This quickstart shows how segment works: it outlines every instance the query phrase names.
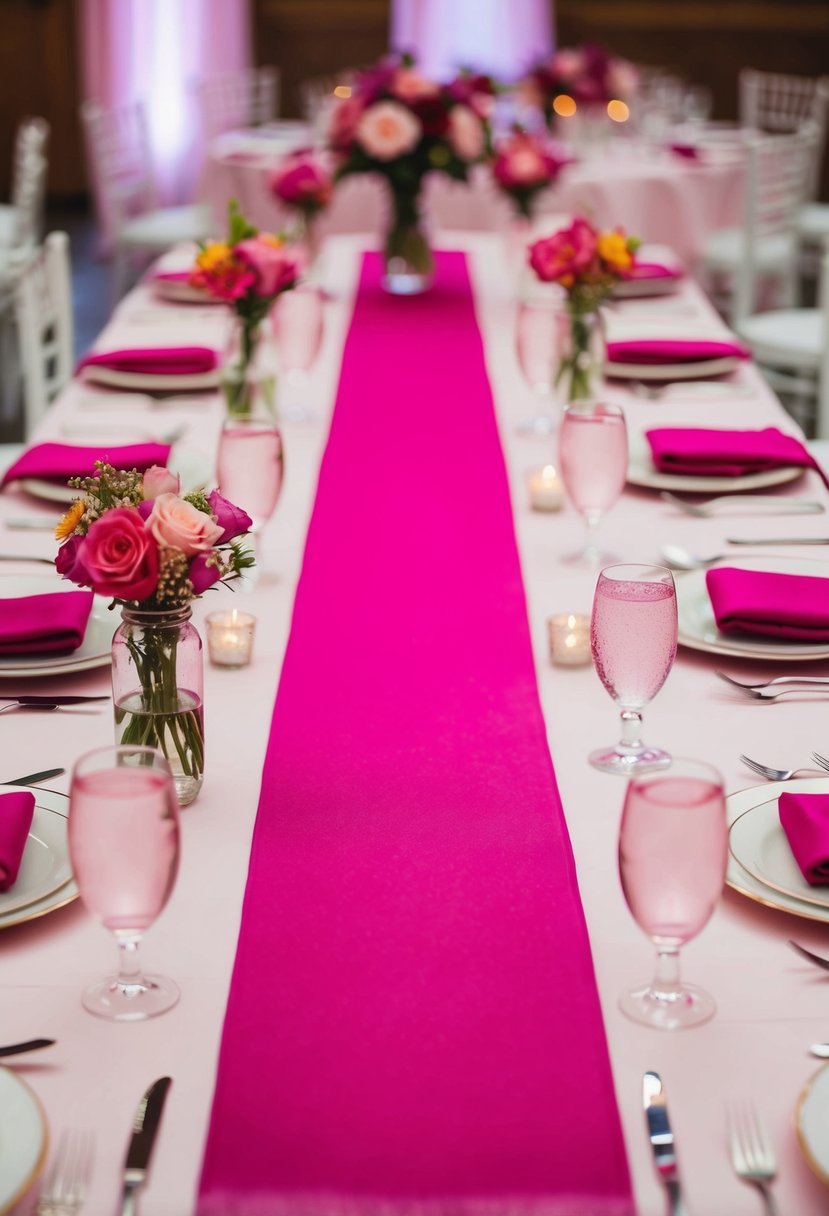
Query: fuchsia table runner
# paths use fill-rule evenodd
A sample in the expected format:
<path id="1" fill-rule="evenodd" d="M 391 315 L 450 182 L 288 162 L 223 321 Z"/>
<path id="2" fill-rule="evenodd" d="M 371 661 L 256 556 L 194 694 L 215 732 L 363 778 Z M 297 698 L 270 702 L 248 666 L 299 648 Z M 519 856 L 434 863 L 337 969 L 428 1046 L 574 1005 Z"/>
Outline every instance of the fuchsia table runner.
<path id="1" fill-rule="evenodd" d="M 389 298 L 379 288 L 379 256 L 367 255 L 345 352 L 334 419 L 322 470 L 272 725 L 200 1190 L 201 1216 L 622 1216 L 633 1211 L 628 1173 L 575 872 L 540 713 L 506 479 L 464 257 L 440 254 L 435 289 L 425 297 Z"/>

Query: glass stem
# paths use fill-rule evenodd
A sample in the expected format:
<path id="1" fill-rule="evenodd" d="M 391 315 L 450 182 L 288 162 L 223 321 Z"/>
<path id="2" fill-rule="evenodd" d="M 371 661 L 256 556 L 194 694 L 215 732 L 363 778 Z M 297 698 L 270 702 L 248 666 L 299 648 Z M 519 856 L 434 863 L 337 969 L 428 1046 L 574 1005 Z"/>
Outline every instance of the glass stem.
<path id="1" fill-rule="evenodd" d="M 643 746 L 641 737 L 642 725 L 642 715 L 640 711 L 633 709 L 622 709 L 621 714 L 622 735 L 620 747 L 627 752 L 634 752 L 641 751 Z"/>
<path id="2" fill-rule="evenodd" d="M 127 989 L 143 985 L 143 979 L 140 966 L 139 949 L 141 938 L 133 935 L 127 936 L 118 935 L 119 959 L 118 983 L 120 988 Z"/>
<path id="3" fill-rule="evenodd" d="M 603 514 L 599 511 L 589 511 L 585 514 L 586 536 L 585 551 L 590 554 L 598 554 L 598 541 L 599 527 Z"/>
<path id="4" fill-rule="evenodd" d="M 679 948 L 658 946 L 657 951 L 655 974 L 652 983 L 652 989 L 662 997 L 675 998 L 679 996 L 681 992 L 679 957 Z"/>

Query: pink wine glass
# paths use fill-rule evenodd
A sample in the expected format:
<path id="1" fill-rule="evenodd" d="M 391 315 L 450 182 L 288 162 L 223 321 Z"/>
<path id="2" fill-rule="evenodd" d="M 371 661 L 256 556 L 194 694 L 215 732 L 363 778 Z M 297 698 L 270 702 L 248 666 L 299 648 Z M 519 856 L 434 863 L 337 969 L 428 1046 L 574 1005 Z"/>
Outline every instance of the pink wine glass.
<path id="1" fill-rule="evenodd" d="M 151 926 L 166 905 L 176 879 L 179 854 L 179 811 L 170 767 L 160 751 L 144 747 L 123 745 L 99 749 L 86 754 L 75 765 L 71 781 L 68 838 L 72 868 L 83 905 L 115 936 L 119 950 L 119 971 L 86 989 L 82 998 L 85 1009 L 108 1020 L 138 1021 L 163 1013 L 177 1003 L 180 991 L 171 979 L 142 973 L 138 951 L 144 932 Z"/>
<path id="2" fill-rule="evenodd" d="M 306 403 L 309 373 L 315 362 L 322 342 L 324 315 L 322 293 L 311 287 L 303 287 L 296 290 L 284 293 L 277 301 L 271 313 L 273 331 L 277 346 L 279 371 L 285 390 L 280 399 L 280 414 L 290 421 L 306 421 L 313 416 Z"/>
<path id="3" fill-rule="evenodd" d="M 232 417 L 225 420 L 219 442 L 217 466 L 218 486 L 221 494 L 246 511 L 252 519 L 251 546 L 257 552 L 260 533 L 274 512 L 281 492 L 284 470 L 284 458 L 281 431 L 273 420 L 264 418 Z M 241 585 L 250 584 L 246 577 Z"/>
<path id="4" fill-rule="evenodd" d="M 622 738 L 615 746 L 594 751 L 589 758 L 591 764 L 604 771 L 629 776 L 648 768 L 663 767 L 671 762 L 669 754 L 660 749 L 648 746 L 641 740 L 642 708 L 652 700 L 666 680 L 676 656 L 678 627 L 675 585 L 670 571 L 663 567 L 628 564 L 608 567 L 601 572 L 595 589 L 591 622 L 591 647 L 595 669 L 607 691 L 621 708 Z"/>
<path id="5" fill-rule="evenodd" d="M 534 415 L 518 424 L 518 431 L 523 434 L 546 436 L 553 433 L 557 424 L 557 398 L 555 385 L 562 346 L 566 336 L 567 315 L 562 296 L 562 301 L 553 298 L 521 300 L 516 315 L 515 347 L 518 362 L 525 380 L 538 399 L 538 410 Z"/>
<path id="6" fill-rule="evenodd" d="M 625 417 L 621 407 L 594 401 L 571 403 L 565 408 L 559 433 L 559 467 L 567 496 L 585 520 L 587 532 L 585 546 L 579 551 L 562 559 L 565 563 L 598 567 L 610 559 L 609 555 L 602 553 L 597 543 L 597 530 L 602 519 L 620 497 L 626 481 L 628 462 L 628 445 Z"/>
<path id="7" fill-rule="evenodd" d="M 682 945 L 699 934 L 711 916 L 722 892 L 727 867 L 728 839 L 723 781 L 717 770 L 704 762 L 676 759 L 667 769 L 637 775 L 628 783 L 619 836 L 619 872 L 626 902 L 637 924 L 655 943 L 658 958 L 652 983 L 624 994 L 619 1003 L 623 1012 L 633 1020 L 659 1029 L 674 1030 L 698 1025 L 712 1018 L 716 1008 L 713 998 L 706 991 L 680 982 L 679 952 Z"/>

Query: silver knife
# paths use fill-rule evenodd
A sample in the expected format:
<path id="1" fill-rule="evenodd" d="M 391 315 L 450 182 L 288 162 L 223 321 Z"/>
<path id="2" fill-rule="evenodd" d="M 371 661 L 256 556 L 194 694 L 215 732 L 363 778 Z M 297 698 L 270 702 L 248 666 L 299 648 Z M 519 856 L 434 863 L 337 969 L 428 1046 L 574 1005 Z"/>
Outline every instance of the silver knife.
<path id="1" fill-rule="evenodd" d="M 657 1072 L 647 1071 L 643 1078 L 643 1101 L 649 1136 L 657 1171 L 668 1193 L 671 1216 L 688 1216 L 680 1189 L 673 1135 L 670 1124 L 661 1078 Z"/>
<path id="2" fill-rule="evenodd" d="M 4 694 L 0 697 L 0 701 L 8 701 L 30 706 L 52 704 L 67 706 L 110 700 L 110 694 L 96 695 L 55 695 L 51 696 L 22 694 L 23 695 Z"/>
<path id="3" fill-rule="evenodd" d="M 788 537 L 738 538 L 730 537 L 726 538 L 728 544 L 737 545 L 825 545 L 829 544 L 829 537 L 801 537 Z"/>
<path id="4" fill-rule="evenodd" d="M 134 1216 L 136 1209 L 136 1192 L 146 1181 L 148 1168 L 168 1090 L 171 1084 L 171 1077 L 162 1077 L 154 1082 L 144 1094 L 138 1106 L 133 1123 L 133 1130 L 124 1165 L 123 1186 L 121 1216 Z"/>
<path id="5" fill-rule="evenodd" d="M 0 785 L 37 785 L 46 780 L 62 775 L 66 772 L 65 768 L 54 768 L 30 774 L 8 781 L 0 782 Z"/>

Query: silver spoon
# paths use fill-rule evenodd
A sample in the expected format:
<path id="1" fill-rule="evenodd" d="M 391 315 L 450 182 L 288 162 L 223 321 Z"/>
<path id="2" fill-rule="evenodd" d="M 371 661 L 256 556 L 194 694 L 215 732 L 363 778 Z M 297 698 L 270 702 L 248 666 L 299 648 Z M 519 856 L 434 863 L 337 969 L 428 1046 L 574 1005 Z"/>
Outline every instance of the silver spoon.
<path id="1" fill-rule="evenodd" d="M 665 565 L 678 570 L 689 571 L 707 568 L 722 561 L 735 560 L 736 554 L 716 554 L 703 557 L 691 553 L 680 546 L 668 543 L 661 548 L 661 555 Z M 761 546 L 770 545 L 804 544 L 829 543 L 829 540 L 819 542 L 809 539 L 781 538 L 757 538 L 743 539 L 727 538 L 728 544 Z"/>

